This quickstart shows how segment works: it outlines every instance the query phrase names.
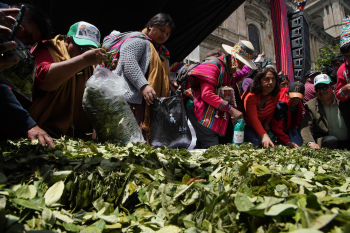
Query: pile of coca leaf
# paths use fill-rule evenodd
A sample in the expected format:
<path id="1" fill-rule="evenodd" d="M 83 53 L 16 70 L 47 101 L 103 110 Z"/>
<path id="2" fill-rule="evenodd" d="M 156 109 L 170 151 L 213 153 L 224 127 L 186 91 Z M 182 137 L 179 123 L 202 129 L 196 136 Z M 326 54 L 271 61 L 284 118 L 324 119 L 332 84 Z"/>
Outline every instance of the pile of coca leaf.
<path id="1" fill-rule="evenodd" d="M 0 179 L 0 232 L 98 232 L 184 232 L 188 233 L 203 232 L 303 232 L 307 233 L 326 232 L 335 233 L 350 232 L 350 153 L 345 151 L 317 150 L 305 147 L 296 150 L 280 146 L 275 148 L 263 149 L 245 143 L 239 147 L 232 145 L 212 147 L 204 153 L 162 148 L 155 149 L 143 144 L 129 144 L 125 146 L 106 143 L 100 144 L 63 138 L 56 141 L 55 149 L 32 144 L 27 141 L 0 143 L 0 150 L 2 155 Z"/>

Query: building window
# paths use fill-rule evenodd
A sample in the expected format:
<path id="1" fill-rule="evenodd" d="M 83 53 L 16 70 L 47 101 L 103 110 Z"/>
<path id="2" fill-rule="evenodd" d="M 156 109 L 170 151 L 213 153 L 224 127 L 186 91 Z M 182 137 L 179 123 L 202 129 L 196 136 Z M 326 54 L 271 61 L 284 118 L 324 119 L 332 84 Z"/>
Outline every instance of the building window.
<path id="1" fill-rule="evenodd" d="M 259 35 L 258 31 L 255 26 L 251 25 L 249 25 L 248 28 L 249 41 L 252 42 L 252 43 L 256 52 L 257 50 L 259 54 L 260 52 L 260 42 Z"/>
<path id="2" fill-rule="evenodd" d="M 200 50 L 198 45 L 185 59 L 184 63 L 191 64 L 195 63 L 200 62 Z"/>
<path id="3" fill-rule="evenodd" d="M 258 31 L 255 26 L 251 25 L 249 25 L 248 28 L 249 41 L 253 44 L 255 50 L 259 53 L 260 53 L 260 44 L 259 35 Z"/>

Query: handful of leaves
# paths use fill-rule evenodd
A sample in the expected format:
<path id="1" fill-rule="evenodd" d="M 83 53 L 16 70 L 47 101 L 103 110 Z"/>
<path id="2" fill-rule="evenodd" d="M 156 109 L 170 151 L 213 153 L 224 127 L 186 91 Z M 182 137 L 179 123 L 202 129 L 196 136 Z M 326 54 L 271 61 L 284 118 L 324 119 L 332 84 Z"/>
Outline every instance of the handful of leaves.
<path id="1" fill-rule="evenodd" d="M 143 141 L 143 137 L 131 110 L 125 99 L 124 94 L 125 90 L 124 85 L 125 80 L 105 68 L 98 66 L 94 71 L 93 75 L 87 82 L 83 97 L 83 107 L 96 131 L 99 139 L 103 141 L 112 141 L 116 142 L 119 141 L 125 143 Z"/>
<path id="2" fill-rule="evenodd" d="M 104 61 L 102 65 L 102 67 L 104 67 L 112 71 L 117 68 L 118 60 L 120 58 L 115 58 L 116 52 L 115 50 L 109 51 L 107 53 L 108 48 L 104 47 L 102 47 L 102 43 L 101 45 L 100 43 L 99 48 L 102 48 L 106 51 L 107 57 Z"/>
<path id="3" fill-rule="evenodd" d="M 117 61 L 118 58 L 114 58 L 113 60 L 113 58 L 116 53 L 115 51 L 108 51 L 110 52 L 106 52 L 107 56 L 107 58 L 104 62 L 104 67 L 109 68 L 107 69 L 114 70 L 116 68 L 118 61 L 117 63 L 118 59 Z M 105 50 L 107 49 L 105 48 L 104 48 Z"/>

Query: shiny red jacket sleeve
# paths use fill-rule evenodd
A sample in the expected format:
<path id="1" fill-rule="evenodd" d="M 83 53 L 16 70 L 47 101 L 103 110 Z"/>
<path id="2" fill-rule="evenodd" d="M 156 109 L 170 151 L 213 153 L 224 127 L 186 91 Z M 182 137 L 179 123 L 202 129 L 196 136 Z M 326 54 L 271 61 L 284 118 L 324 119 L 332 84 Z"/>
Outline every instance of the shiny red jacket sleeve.
<path id="1" fill-rule="evenodd" d="M 350 95 L 347 95 L 342 92 L 342 88 L 348 83 L 346 79 L 350 77 L 345 77 L 345 75 L 349 76 L 349 72 L 347 71 L 346 64 L 348 63 L 344 63 L 338 70 L 337 75 L 336 93 L 336 98 L 341 101 L 345 101 L 349 99 Z"/>

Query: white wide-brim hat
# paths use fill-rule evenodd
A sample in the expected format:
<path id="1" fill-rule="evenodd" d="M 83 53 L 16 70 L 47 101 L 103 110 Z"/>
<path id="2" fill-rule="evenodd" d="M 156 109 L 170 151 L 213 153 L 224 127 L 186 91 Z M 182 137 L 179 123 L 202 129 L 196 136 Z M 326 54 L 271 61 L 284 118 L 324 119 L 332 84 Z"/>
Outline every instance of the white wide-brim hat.
<path id="1" fill-rule="evenodd" d="M 243 63 L 253 69 L 257 69 L 257 66 L 251 60 L 254 54 L 254 48 L 251 42 L 249 41 L 243 40 L 241 41 L 240 41 L 233 47 L 226 44 L 222 44 L 223 49 L 228 53 L 230 54 Z"/>

